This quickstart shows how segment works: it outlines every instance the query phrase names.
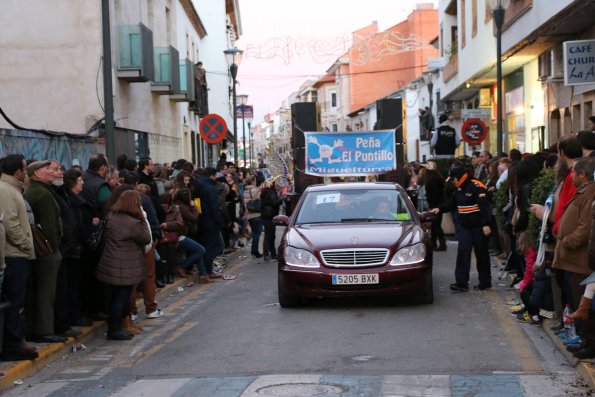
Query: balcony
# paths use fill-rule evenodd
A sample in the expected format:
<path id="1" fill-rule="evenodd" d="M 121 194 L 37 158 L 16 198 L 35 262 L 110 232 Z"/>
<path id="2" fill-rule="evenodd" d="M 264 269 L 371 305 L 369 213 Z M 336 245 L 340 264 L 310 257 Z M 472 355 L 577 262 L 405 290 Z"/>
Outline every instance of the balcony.
<path id="1" fill-rule="evenodd" d="M 179 73 L 180 77 L 179 84 L 179 93 L 171 95 L 169 99 L 176 102 L 191 102 L 195 101 L 195 88 L 194 67 L 191 61 L 187 58 L 180 61 L 179 68 Z"/>
<path id="2" fill-rule="evenodd" d="M 152 31 L 141 23 L 137 25 L 122 25 L 118 26 L 119 53 L 119 62 L 117 75 L 120 79 L 131 82 L 144 82 L 152 80 L 154 75 L 153 52 L 153 42 Z"/>
<path id="3" fill-rule="evenodd" d="M 442 74 L 443 80 L 445 83 L 454 77 L 458 72 L 458 53 L 454 53 L 450 58 L 449 61 L 446 65 L 442 70 Z"/>
<path id="4" fill-rule="evenodd" d="M 167 47 L 158 47 L 154 48 L 154 65 L 155 73 L 151 89 L 151 91 L 160 95 L 169 95 L 178 94 L 180 91 L 180 63 L 178 50 L 171 46 Z"/>

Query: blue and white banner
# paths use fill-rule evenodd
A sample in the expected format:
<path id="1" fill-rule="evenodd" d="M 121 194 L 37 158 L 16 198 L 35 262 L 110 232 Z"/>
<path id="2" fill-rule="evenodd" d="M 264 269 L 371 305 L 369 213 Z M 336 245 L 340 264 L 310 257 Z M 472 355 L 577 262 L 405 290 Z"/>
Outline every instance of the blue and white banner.
<path id="1" fill-rule="evenodd" d="M 378 131 L 356 132 L 304 132 L 306 142 L 305 161 L 305 173 L 310 175 L 323 176 L 364 176 L 384 173 L 396 169 L 396 162 L 394 130 L 380 130 Z"/>

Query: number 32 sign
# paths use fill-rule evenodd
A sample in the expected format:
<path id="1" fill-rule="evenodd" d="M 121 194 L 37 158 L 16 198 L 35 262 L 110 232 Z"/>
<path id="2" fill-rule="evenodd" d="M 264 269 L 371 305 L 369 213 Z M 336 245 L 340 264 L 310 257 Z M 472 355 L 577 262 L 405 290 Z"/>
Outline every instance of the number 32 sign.
<path id="1" fill-rule="evenodd" d="M 487 136 L 488 132 L 488 128 L 482 120 L 478 119 L 468 119 L 463 125 L 461 131 L 462 138 L 470 145 L 479 145 Z"/>

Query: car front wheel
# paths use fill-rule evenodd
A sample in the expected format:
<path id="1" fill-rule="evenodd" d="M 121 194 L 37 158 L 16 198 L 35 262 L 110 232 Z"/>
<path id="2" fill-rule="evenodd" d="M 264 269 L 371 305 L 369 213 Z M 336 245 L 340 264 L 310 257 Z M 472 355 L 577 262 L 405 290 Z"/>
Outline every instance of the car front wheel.
<path id="1" fill-rule="evenodd" d="M 432 304 L 434 299 L 433 288 L 433 283 L 431 279 L 423 292 L 417 295 L 417 301 L 421 304 Z"/>
<path id="2" fill-rule="evenodd" d="M 300 298 L 293 296 L 287 295 L 279 291 L 278 294 L 278 298 L 280 306 L 284 308 L 295 307 L 299 306 L 301 302 Z"/>

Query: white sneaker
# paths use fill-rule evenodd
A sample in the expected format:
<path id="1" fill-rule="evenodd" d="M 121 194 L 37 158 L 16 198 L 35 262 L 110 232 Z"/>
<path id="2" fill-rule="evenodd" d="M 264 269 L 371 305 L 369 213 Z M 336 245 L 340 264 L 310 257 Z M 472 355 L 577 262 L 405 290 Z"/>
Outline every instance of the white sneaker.
<path id="1" fill-rule="evenodd" d="M 158 318 L 164 315 L 163 311 L 160 309 L 156 309 L 156 310 L 152 312 L 147 314 L 147 318 L 151 319 L 156 318 Z"/>
<path id="2" fill-rule="evenodd" d="M 138 320 L 138 314 L 131 314 L 131 319 L 134 323 L 135 322 Z"/>

